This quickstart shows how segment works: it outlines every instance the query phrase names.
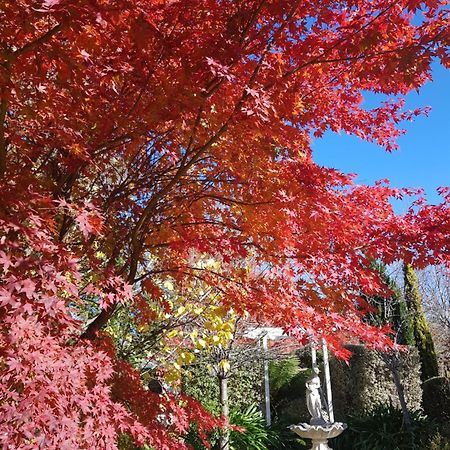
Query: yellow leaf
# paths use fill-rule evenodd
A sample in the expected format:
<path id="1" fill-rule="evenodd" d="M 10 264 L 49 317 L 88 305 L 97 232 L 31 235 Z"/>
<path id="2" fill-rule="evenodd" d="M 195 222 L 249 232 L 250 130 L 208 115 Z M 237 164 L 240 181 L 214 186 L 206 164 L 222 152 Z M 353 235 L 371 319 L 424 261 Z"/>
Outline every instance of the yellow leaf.
<path id="1" fill-rule="evenodd" d="M 230 322 L 226 322 L 223 326 L 223 328 L 224 330 L 229 332 L 234 331 L 234 324 Z"/>
<path id="2" fill-rule="evenodd" d="M 179 331 L 175 329 L 170 331 L 169 331 L 166 336 L 169 338 L 172 338 L 178 335 L 179 333 Z"/>
<path id="3" fill-rule="evenodd" d="M 205 348 L 206 346 L 206 341 L 203 339 L 201 338 L 197 340 L 197 346 L 201 348 Z"/>
<path id="4" fill-rule="evenodd" d="M 222 334 L 225 340 L 227 340 L 227 341 L 232 339 L 233 335 L 231 332 L 227 331 L 223 332 Z"/>
<path id="5" fill-rule="evenodd" d="M 195 355 L 189 352 L 182 352 L 180 355 L 180 359 L 183 364 L 188 364 L 192 363 L 195 359 Z"/>
<path id="6" fill-rule="evenodd" d="M 227 373 L 230 369 L 230 364 L 227 359 L 223 359 L 219 362 L 219 366 L 221 370 L 225 373 Z"/>
<path id="7" fill-rule="evenodd" d="M 199 330 L 195 329 L 190 333 L 190 336 L 193 342 L 198 336 L 198 331 Z"/>
<path id="8" fill-rule="evenodd" d="M 165 280 L 163 284 L 163 285 L 167 290 L 172 291 L 174 290 L 174 286 L 172 282 L 169 280 Z"/>
<path id="9" fill-rule="evenodd" d="M 146 323 L 138 327 L 138 331 L 141 332 L 147 332 L 149 329 L 149 325 L 150 324 Z"/>

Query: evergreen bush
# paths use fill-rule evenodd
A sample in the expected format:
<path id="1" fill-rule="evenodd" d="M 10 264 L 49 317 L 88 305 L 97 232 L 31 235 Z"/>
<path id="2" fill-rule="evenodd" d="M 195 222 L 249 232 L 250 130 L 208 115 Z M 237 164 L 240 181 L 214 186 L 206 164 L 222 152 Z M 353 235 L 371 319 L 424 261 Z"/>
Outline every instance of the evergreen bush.
<path id="1" fill-rule="evenodd" d="M 450 380 L 445 377 L 433 377 L 423 383 L 423 408 L 426 414 L 437 421 L 442 422 L 446 422 L 450 421 Z"/>
<path id="2" fill-rule="evenodd" d="M 261 392 L 262 378 L 262 367 L 261 363 L 253 362 L 232 371 L 228 379 L 228 385 L 230 409 L 239 410 L 243 411 L 253 404 L 260 404 L 262 400 Z M 199 358 L 198 363 L 189 367 L 190 376 L 183 379 L 182 392 L 200 401 L 205 408 L 214 414 L 219 415 L 221 411 L 220 403 L 219 384 L 218 378 L 210 373 L 208 369 L 208 365 Z"/>

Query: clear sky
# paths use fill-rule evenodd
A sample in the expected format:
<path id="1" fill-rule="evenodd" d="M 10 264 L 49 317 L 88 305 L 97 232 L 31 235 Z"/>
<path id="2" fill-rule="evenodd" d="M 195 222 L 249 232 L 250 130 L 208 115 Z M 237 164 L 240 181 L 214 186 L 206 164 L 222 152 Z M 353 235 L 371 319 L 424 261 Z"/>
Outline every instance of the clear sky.
<path id="1" fill-rule="evenodd" d="M 358 173 L 357 183 L 372 184 L 377 180 L 388 178 L 394 187 L 423 187 L 426 191 L 429 203 L 440 203 L 440 198 L 435 191 L 438 186 L 450 186 L 450 71 L 435 63 L 433 67 L 433 81 L 426 84 L 419 93 L 413 92 L 407 96 L 405 109 L 413 109 L 417 107 L 432 106 L 429 116 L 418 116 L 415 121 L 404 124 L 403 128 L 407 129 L 407 134 L 399 138 L 400 149 L 389 154 L 382 148 L 345 134 L 326 133 L 324 137 L 313 142 L 314 160 L 319 164 L 338 169 L 344 173 Z M 394 206 L 397 212 L 403 212 L 407 206 L 395 201 Z"/>

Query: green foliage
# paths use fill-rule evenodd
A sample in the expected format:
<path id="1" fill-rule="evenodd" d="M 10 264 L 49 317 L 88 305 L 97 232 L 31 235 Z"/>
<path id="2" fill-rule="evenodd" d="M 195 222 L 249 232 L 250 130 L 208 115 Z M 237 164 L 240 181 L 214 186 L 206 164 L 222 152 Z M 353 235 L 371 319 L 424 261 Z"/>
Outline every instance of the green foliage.
<path id="1" fill-rule="evenodd" d="M 400 407 L 398 396 L 391 372 L 379 353 L 370 350 L 363 346 L 357 345 L 349 345 L 345 347 L 353 353 L 348 363 L 332 358 L 330 360 L 330 368 L 332 380 L 335 416 L 338 420 L 345 421 L 348 415 L 357 415 L 362 416 L 380 404 L 387 404 L 391 402 Z M 417 410 L 421 409 L 422 395 L 420 373 L 420 362 L 417 349 L 414 347 L 398 355 L 399 361 L 398 370 L 403 386 L 409 410 Z"/>
<path id="2" fill-rule="evenodd" d="M 445 377 L 433 377 L 423 383 L 423 407 L 426 414 L 437 421 L 448 422 L 450 421 L 450 380 Z"/>
<path id="3" fill-rule="evenodd" d="M 391 298 L 380 295 L 367 298 L 368 303 L 374 307 L 376 311 L 368 315 L 367 321 L 373 325 L 378 326 L 382 326 L 388 323 L 391 324 L 396 333 L 396 340 L 399 344 L 412 346 L 415 345 L 413 326 L 405 300 L 399 287 L 395 281 L 387 274 L 386 267 L 383 263 L 377 261 L 372 264 L 373 269 L 379 272 L 384 283 L 392 292 Z"/>
<path id="4" fill-rule="evenodd" d="M 391 405 L 378 405 L 375 409 L 361 417 L 349 416 L 347 421 L 348 429 L 340 436 L 333 441 L 333 450 L 424 450 L 425 446 L 435 429 L 435 424 L 424 416 L 417 412 L 411 412 L 412 425 L 410 431 L 405 427 L 401 410 Z"/>
<path id="5" fill-rule="evenodd" d="M 250 405 L 242 411 L 236 410 L 232 410 L 230 416 L 230 423 L 244 429 L 243 431 L 233 430 L 230 431 L 229 444 L 230 450 L 268 450 L 274 448 L 286 449 L 283 447 L 272 447 L 278 443 L 278 435 L 276 431 L 266 427 L 264 418 L 261 412 L 256 405 Z M 198 437 L 195 427 L 191 427 L 190 431 L 185 441 L 192 446 L 196 450 L 207 450 Z M 219 450 L 219 430 L 211 435 L 209 440 L 212 445 L 213 450 Z"/>
<path id="6" fill-rule="evenodd" d="M 440 432 L 436 432 L 431 438 L 425 450 L 450 450 L 450 441 L 447 437 L 443 436 Z"/>
<path id="7" fill-rule="evenodd" d="M 130 435 L 125 433 L 121 433 L 119 436 L 118 445 L 118 449 L 121 450 L 136 450 L 137 447 L 135 445 Z"/>
<path id="8" fill-rule="evenodd" d="M 191 425 L 188 433 L 184 440 L 188 444 L 195 450 L 207 450 L 207 449 L 198 435 L 197 428 L 195 425 Z M 213 449 L 216 449 L 220 434 L 219 430 L 215 430 L 214 432 L 208 435 L 208 439 Z"/>
<path id="9" fill-rule="evenodd" d="M 269 366 L 269 370 L 270 386 L 272 391 L 278 391 L 284 386 L 292 381 L 295 376 L 299 374 L 300 370 L 299 362 L 297 358 L 289 358 L 289 359 L 278 361 L 274 361 L 270 362 Z"/>
<path id="10" fill-rule="evenodd" d="M 152 447 L 145 445 L 143 447 L 139 447 L 135 445 L 132 438 L 129 434 L 125 433 L 121 433 L 119 436 L 118 445 L 118 449 L 121 450 L 157 450 Z"/>
<path id="11" fill-rule="evenodd" d="M 269 366 L 270 389 L 272 412 L 272 417 L 275 422 L 282 420 L 287 425 L 298 422 L 305 414 L 309 417 L 306 411 L 305 399 L 305 381 L 310 374 L 309 370 L 300 369 L 300 361 L 296 356 L 287 360 L 275 362 L 271 362 Z"/>
<path id="12" fill-rule="evenodd" d="M 405 299 L 408 306 L 408 310 L 413 322 L 413 328 L 415 344 L 419 352 L 421 363 L 421 378 L 423 382 L 431 378 L 439 375 L 438 364 L 433 341 L 432 336 L 427 323 L 423 309 L 421 296 L 419 290 L 417 277 L 413 269 L 410 265 L 404 265 L 404 281 Z"/>
<path id="13" fill-rule="evenodd" d="M 230 450 L 269 450 L 269 444 L 277 439 L 276 433 L 266 427 L 264 418 L 260 410 L 255 405 L 251 405 L 242 412 L 235 410 L 230 413 L 230 422 L 234 425 L 245 428 L 245 432 L 240 432 L 236 430 L 232 430 L 230 433 Z"/>
<path id="14" fill-rule="evenodd" d="M 211 375 L 208 370 L 207 365 L 200 362 L 189 367 L 189 377 L 183 377 L 182 391 L 186 394 L 200 401 L 205 408 L 214 414 L 219 415 L 221 410 L 219 399 L 219 382 L 217 377 Z"/>
<path id="15" fill-rule="evenodd" d="M 262 376 L 259 363 L 253 363 L 231 371 L 228 380 L 229 402 L 231 410 L 242 411 L 253 404 L 259 404 L 261 400 L 261 390 Z M 200 357 L 197 363 L 189 366 L 189 377 L 184 377 L 182 389 L 184 393 L 200 401 L 204 407 L 214 414 L 220 414 L 221 409 L 220 405 L 219 384 L 219 380 L 209 372 L 207 365 Z"/>
<path id="16" fill-rule="evenodd" d="M 308 447 L 306 442 L 288 428 L 293 422 L 283 418 L 273 423 L 271 427 L 272 432 L 278 437 L 274 441 L 270 443 L 269 448 L 271 450 L 306 450 Z"/>

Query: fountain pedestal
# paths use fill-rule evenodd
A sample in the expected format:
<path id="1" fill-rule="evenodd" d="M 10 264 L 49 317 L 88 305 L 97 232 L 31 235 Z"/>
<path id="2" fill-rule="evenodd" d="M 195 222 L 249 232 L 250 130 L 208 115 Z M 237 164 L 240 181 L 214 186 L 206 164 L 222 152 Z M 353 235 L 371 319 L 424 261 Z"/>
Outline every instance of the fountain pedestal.
<path id="1" fill-rule="evenodd" d="M 340 422 L 330 423 L 315 425 L 304 423 L 296 425 L 292 425 L 288 428 L 302 438 L 307 438 L 312 440 L 312 446 L 311 450 L 333 450 L 328 445 L 328 440 L 338 436 L 347 428 L 346 424 Z"/>

